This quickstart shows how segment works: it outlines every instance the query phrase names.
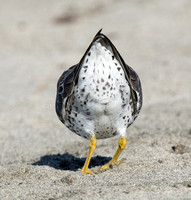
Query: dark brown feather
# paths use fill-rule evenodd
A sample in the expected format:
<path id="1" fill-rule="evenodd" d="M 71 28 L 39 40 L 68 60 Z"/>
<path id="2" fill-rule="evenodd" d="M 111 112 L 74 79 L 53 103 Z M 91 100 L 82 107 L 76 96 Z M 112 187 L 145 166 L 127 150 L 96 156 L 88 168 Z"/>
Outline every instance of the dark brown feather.
<path id="1" fill-rule="evenodd" d="M 57 89 L 56 106 L 56 112 L 62 122 L 64 121 L 64 120 L 61 113 L 63 105 L 65 98 L 69 97 L 73 92 L 74 86 L 76 83 L 77 76 L 76 72 L 78 71 L 79 66 L 78 64 L 71 67 L 62 74 L 57 83 Z M 65 108 L 67 105 L 66 103 Z"/>

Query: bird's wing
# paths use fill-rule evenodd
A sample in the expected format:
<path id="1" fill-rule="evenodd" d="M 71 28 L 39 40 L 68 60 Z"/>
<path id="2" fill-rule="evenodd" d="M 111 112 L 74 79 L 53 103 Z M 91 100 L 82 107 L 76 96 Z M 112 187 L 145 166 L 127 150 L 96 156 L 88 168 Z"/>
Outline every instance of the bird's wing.
<path id="1" fill-rule="evenodd" d="M 79 66 L 78 64 L 71 67 L 62 74 L 57 83 L 57 89 L 56 106 L 56 112 L 62 122 L 64 119 L 62 117 L 62 113 L 61 115 L 63 105 L 66 107 L 64 108 L 68 107 L 68 105 L 67 100 L 69 96 L 73 93 L 74 88 L 77 78 L 77 74 L 79 70 Z"/>
<path id="2" fill-rule="evenodd" d="M 62 97 L 63 99 L 69 96 L 73 92 L 73 88 L 75 83 L 75 80 L 76 76 L 75 75 L 78 68 L 78 65 L 75 65 L 71 67 L 62 74 L 57 83 L 57 88 L 58 92 Z"/>
<path id="3" fill-rule="evenodd" d="M 126 64 L 124 67 L 128 81 L 130 85 L 132 90 L 131 91 L 132 98 L 133 100 L 134 109 L 134 113 L 137 113 L 138 114 L 142 106 L 143 99 L 142 94 L 142 89 L 140 80 L 136 72 L 130 67 Z"/>

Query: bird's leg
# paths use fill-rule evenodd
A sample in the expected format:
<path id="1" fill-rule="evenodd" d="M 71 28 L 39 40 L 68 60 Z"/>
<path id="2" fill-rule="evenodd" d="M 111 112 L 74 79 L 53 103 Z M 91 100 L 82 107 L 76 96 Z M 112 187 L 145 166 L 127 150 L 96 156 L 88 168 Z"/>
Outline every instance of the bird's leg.
<path id="1" fill-rule="evenodd" d="M 117 160 L 119 156 L 125 147 L 127 142 L 127 141 L 126 137 L 122 137 L 118 142 L 118 146 L 119 145 L 117 150 L 113 158 L 106 164 L 92 171 L 94 172 L 98 171 L 102 171 L 106 170 L 111 167 L 115 165 L 118 165 L 122 163 L 125 159 L 121 159 L 121 160 L 117 162 Z"/>
<path id="2" fill-rule="evenodd" d="M 93 174 L 93 172 L 89 170 L 88 169 L 89 164 L 93 153 L 96 147 L 96 140 L 95 136 L 94 136 L 90 138 L 89 143 L 90 148 L 88 154 L 87 158 L 86 159 L 85 163 L 81 171 L 86 175 L 87 174 Z"/>

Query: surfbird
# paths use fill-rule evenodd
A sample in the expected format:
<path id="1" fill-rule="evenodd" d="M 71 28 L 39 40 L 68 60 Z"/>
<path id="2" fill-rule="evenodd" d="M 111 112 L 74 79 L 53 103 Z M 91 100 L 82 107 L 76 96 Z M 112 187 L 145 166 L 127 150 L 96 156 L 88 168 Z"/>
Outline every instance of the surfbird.
<path id="1" fill-rule="evenodd" d="M 85 138 L 89 139 L 89 143 L 90 149 L 84 165 L 81 171 L 85 174 L 91 174 L 97 171 L 103 171 L 115 165 L 122 163 L 124 159 L 117 161 L 120 154 L 126 145 L 127 139 L 127 129 L 134 121 L 138 115 L 142 106 L 142 91 L 140 79 L 135 71 L 125 63 L 118 51 L 109 39 L 100 30 L 95 36 L 93 40 L 78 64 L 71 67 L 62 74 L 58 81 L 57 85 L 56 108 L 56 112 L 61 122 L 73 132 Z M 119 135 L 118 148 L 113 158 L 106 164 L 93 170 L 89 170 L 88 167 L 93 153 L 96 147 L 96 143 L 97 139 L 102 139 L 116 136 Z"/>

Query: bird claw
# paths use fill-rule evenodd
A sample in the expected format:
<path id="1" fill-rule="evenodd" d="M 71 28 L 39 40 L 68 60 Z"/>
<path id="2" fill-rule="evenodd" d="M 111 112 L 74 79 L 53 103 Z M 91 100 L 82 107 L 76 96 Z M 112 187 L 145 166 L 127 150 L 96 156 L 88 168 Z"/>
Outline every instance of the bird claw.
<path id="1" fill-rule="evenodd" d="M 89 169 L 85 170 L 82 169 L 81 172 L 85 175 L 89 174 L 93 174 L 93 171 L 87 170 Z"/>
<path id="2" fill-rule="evenodd" d="M 113 168 L 115 165 L 119 165 L 125 161 L 127 159 L 122 158 L 124 159 L 118 160 L 120 161 L 115 161 L 115 162 L 111 160 L 111 161 L 104 165 L 93 170 L 92 169 L 93 173 L 97 173 L 105 171 L 109 169 L 109 168 Z"/>
<path id="3" fill-rule="evenodd" d="M 122 158 L 122 159 L 116 162 L 115 161 L 115 165 L 119 165 L 123 163 L 123 162 L 127 160 L 124 158 Z"/>

